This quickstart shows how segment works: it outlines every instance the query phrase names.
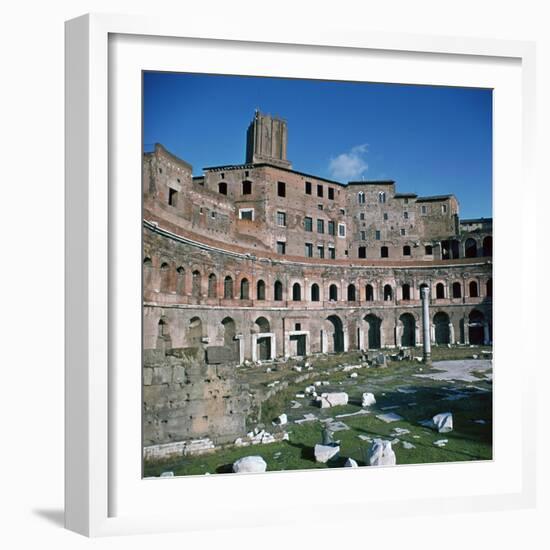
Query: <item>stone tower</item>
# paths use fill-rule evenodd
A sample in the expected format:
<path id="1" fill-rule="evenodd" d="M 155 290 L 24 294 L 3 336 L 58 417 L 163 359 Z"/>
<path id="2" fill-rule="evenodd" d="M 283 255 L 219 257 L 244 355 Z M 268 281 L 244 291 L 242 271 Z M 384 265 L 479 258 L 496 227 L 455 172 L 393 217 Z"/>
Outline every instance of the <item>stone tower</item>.
<path id="1" fill-rule="evenodd" d="M 256 110 L 254 117 L 247 130 L 247 140 L 246 163 L 269 163 L 284 168 L 291 169 L 291 163 L 286 159 L 287 151 L 287 126 L 286 121 L 269 115 L 263 114 Z"/>

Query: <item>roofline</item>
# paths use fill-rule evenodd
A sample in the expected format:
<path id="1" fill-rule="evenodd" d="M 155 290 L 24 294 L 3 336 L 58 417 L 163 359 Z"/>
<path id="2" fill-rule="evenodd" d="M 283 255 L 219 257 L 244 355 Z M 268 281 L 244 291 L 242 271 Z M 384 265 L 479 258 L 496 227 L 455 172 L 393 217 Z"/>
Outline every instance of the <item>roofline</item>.
<path id="1" fill-rule="evenodd" d="M 174 160 L 182 164 L 188 168 L 192 171 L 192 165 L 169 151 L 160 143 L 154 143 L 154 150 L 150 152 L 143 154 L 147 155 L 151 155 L 155 154 L 159 149 L 165 154 L 170 157 Z"/>
<path id="2" fill-rule="evenodd" d="M 292 173 L 317 180 L 323 181 L 334 185 L 338 185 L 342 187 L 346 187 L 346 184 L 333 180 L 310 174 L 279 166 L 274 164 L 264 162 L 262 163 L 248 163 L 237 165 L 228 165 L 205 167 L 202 169 L 205 171 L 215 171 L 230 170 L 252 168 L 257 168 L 268 167 L 287 172 Z"/>
<path id="3" fill-rule="evenodd" d="M 466 219 L 460 220 L 461 225 L 463 222 L 464 224 L 469 223 L 492 223 L 493 221 L 493 217 L 487 218 L 482 217 L 480 218 Z"/>
<path id="4" fill-rule="evenodd" d="M 432 196 L 418 197 L 416 202 L 433 202 L 445 200 L 452 198 L 456 198 L 453 194 L 450 194 L 446 195 L 438 195 Z"/>
<path id="5" fill-rule="evenodd" d="M 350 181 L 346 184 L 348 185 L 394 185 L 396 181 L 392 180 L 366 180 L 362 181 Z"/>

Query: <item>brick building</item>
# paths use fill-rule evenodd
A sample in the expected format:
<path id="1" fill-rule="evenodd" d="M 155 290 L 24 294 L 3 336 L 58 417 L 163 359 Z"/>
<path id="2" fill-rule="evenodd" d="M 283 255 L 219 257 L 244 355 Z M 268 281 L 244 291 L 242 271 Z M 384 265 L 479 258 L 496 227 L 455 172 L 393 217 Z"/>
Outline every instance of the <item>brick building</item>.
<path id="1" fill-rule="evenodd" d="M 294 170 L 287 156 L 287 123 L 256 111 L 247 133 L 245 164 L 206 167 L 202 176 L 192 177 L 192 167 L 157 144 L 153 152 L 143 154 L 143 282 L 144 292 L 143 339 L 145 351 L 198 348 L 205 364 L 221 363 L 229 364 L 326 352 L 422 345 L 420 288 L 426 284 L 431 290 L 431 338 L 434 344 L 489 343 L 492 337 L 492 219 L 460 220 L 458 200 L 452 195 L 426 196 L 397 192 L 395 181 L 367 181 L 337 182 Z"/>

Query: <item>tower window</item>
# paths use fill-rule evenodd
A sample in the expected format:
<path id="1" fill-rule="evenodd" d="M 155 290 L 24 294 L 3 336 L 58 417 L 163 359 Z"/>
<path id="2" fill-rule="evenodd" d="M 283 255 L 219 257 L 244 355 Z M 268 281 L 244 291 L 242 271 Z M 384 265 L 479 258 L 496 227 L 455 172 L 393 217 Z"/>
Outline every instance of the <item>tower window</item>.
<path id="1" fill-rule="evenodd" d="M 278 211 L 277 214 L 277 225 L 280 226 L 286 226 L 286 213 L 284 212 Z"/>
<path id="2" fill-rule="evenodd" d="M 334 200 L 334 188 L 330 188 L 329 186 L 328 191 L 328 199 L 330 200 Z"/>
<path id="3" fill-rule="evenodd" d="M 318 219 L 317 222 L 317 232 L 321 234 L 325 233 L 324 232 L 324 220 Z"/>
<path id="4" fill-rule="evenodd" d="M 286 183 L 281 181 L 280 180 L 277 184 L 277 193 L 279 197 L 285 197 L 286 195 Z"/>
<path id="5" fill-rule="evenodd" d="M 305 217 L 304 220 L 304 230 L 308 232 L 311 232 L 312 230 L 312 218 L 310 217 Z"/>
<path id="6" fill-rule="evenodd" d="M 277 241 L 277 253 L 281 255 L 284 255 L 286 252 L 286 242 L 282 241 Z"/>
<path id="7" fill-rule="evenodd" d="M 246 180 L 242 182 L 242 193 L 243 195 L 247 195 L 252 193 L 252 182 Z"/>
<path id="8" fill-rule="evenodd" d="M 317 196 L 319 197 L 323 197 L 324 195 L 324 193 L 323 186 L 319 184 L 317 186 Z"/>
<path id="9" fill-rule="evenodd" d="M 305 183 L 305 194 L 311 195 L 312 193 L 312 187 L 311 182 L 307 181 Z"/>
<path id="10" fill-rule="evenodd" d="M 331 235 L 335 235 L 335 225 L 334 221 L 328 221 L 328 234 Z"/>
<path id="11" fill-rule="evenodd" d="M 311 243 L 305 243 L 305 253 L 306 257 L 312 257 L 313 255 L 313 244 Z"/>
<path id="12" fill-rule="evenodd" d="M 175 189 L 169 188 L 168 200 L 168 204 L 171 206 L 177 206 L 177 197 L 178 193 Z"/>

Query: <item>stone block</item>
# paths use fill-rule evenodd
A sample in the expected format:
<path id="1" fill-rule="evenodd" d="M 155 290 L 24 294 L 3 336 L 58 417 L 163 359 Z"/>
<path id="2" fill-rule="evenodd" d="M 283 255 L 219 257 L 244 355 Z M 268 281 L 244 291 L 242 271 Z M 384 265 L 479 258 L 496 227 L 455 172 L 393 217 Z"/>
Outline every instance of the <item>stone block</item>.
<path id="1" fill-rule="evenodd" d="M 396 464 L 396 457 L 391 445 L 391 442 L 380 439 L 374 439 L 368 451 L 368 462 L 370 466 L 390 466 Z"/>
<path id="2" fill-rule="evenodd" d="M 371 393 L 366 392 L 362 394 L 362 407 L 368 407 L 368 406 L 376 404 L 376 400 L 374 395 Z"/>
<path id="3" fill-rule="evenodd" d="M 240 459 L 235 462 L 232 467 L 234 473 L 258 473 L 266 471 L 267 465 L 263 458 L 260 456 L 248 456 Z"/>
<path id="4" fill-rule="evenodd" d="M 316 444 L 314 448 L 314 454 L 316 462 L 325 463 L 332 459 L 337 457 L 340 451 L 340 446 L 336 444 L 332 445 L 328 445 Z"/>
<path id="5" fill-rule="evenodd" d="M 335 392 L 333 393 L 324 393 L 316 399 L 317 404 L 322 408 L 328 408 L 341 405 L 346 405 L 348 402 L 348 394 L 344 392 Z"/>
<path id="6" fill-rule="evenodd" d="M 233 348 L 228 346 L 208 346 L 206 349 L 206 362 L 209 364 L 221 364 L 234 362 L 237 360 L 235 352 Z"/>
<path id="7" fill-rule="evenodd" d="M 444 433 L 449 432 L 453 430 L 453 420 L 452 413 L 448 412 L 440 413 L 434 416 L 432 420 L 433 426 L 437 429 L 439 433 Z"/>

